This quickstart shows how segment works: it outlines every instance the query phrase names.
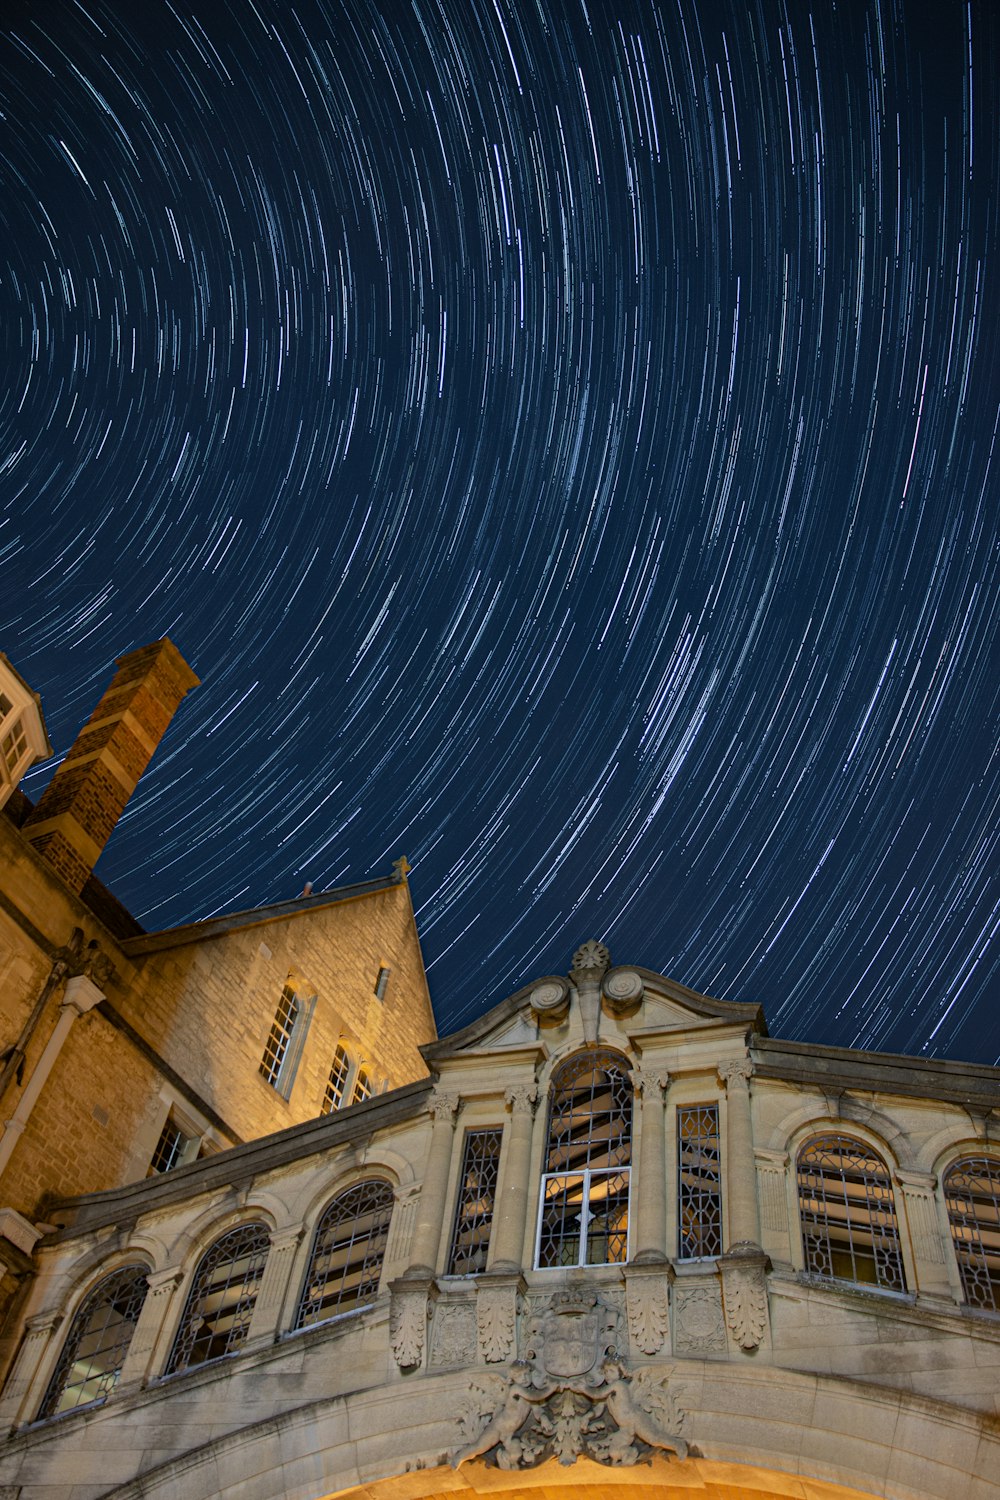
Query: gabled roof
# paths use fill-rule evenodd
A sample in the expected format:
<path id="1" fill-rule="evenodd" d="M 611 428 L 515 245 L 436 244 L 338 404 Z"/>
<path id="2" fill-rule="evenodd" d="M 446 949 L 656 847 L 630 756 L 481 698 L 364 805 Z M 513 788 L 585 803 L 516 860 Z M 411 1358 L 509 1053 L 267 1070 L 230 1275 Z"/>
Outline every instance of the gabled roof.
<path id="1" fill-rule="evenodd" d="M 238 929 L 253 927 L 352 901 L 406 884 L 405 876 L 395 872 L 389 876 L 343 886 L 327 891 L 301 896 L 292 900 L 234 913 L 211 917 L 177 927 L 125 939 L 120 946 L 127 955 L 134 957 L 223 936 Z"/>
<path id="2" fill-rule="evenodd" d="M 616 965 L 607 975 L 626 969 L 641 976 L 645 992 L 642 1030 L 652 1030 L 742 1024 L 766 1036 L 766 1025 L 761 1007 L 755 1004 L 724 1001 L 706 996 L 654 971 L 631 965 Z M 538 1031 L 531 1009 L 531 995 L 539 986 L 566 983 L 560 976 L 539 976 L 459 1031 L 421 1047 L 421 1054 L 429 1065 L 458 1053 L 522 1045 L 537 1039 Z"/>

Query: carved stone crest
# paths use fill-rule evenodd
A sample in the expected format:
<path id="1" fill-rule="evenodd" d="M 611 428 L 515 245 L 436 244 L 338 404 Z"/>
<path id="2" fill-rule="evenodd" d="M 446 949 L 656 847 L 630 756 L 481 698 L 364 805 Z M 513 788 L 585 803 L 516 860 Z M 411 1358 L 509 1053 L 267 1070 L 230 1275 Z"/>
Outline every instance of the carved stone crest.
<path id="1" fill-rule="evenodd" d="M 603 1362 L 595 1380 L 582 1383 L 546 1381 L 536 1386 L 538 1371 L 529 1361 L 515 1361 L 506 1377 L 496 1376 L 472 1385 L 470 1403 L 460 1420 L 471 1439 L 451 1456 L 453 1468 L 476 1458 L 505 1470 L 533 1468 L 553 1456 L 566 1466 L 582 1456 L 605 1465 L 625 1466 L 649 1460 L 654 1450 L 686 1459 L 689 1446 L 679 1432 L 685 1420 L 669 1389 L 667 1379 L 648 1371 L 632 1376 L 622 1360 L 608 1357 Z"/>
<path id="2" fill-rule="evenodd" d="M 504 1373 L 483 1377 L 471 1387 L 471 1401 L 460 1418 L 467 1440 L 450 1458 L 453 1468 L 476 1458 L 504 1469 L 531 1468 L 553 1456 L 566 1465 L 582 1455 L 602 1464 L 625 1465 L 647 1460 L 654 1450 L 687 1457 L 687 1444 L 680 1434 L 684 1419 L 663 1377 L 648 1370 L 634 1376 L 615 1348 L 620 1314 L 590 1293 L 557 1292 L 538 1316 L 527 1341 L 526 1358 L 512 1362 Z"/>

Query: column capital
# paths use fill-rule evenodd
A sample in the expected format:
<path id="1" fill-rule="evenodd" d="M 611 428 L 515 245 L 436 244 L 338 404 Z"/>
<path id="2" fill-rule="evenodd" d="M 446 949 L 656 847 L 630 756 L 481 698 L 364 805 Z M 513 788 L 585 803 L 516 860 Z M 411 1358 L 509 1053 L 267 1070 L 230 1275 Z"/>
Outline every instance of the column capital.
<path id="1" fill-rule="evenodd" d="M 727 1090 L 734 1084 L 738 1087 L 747 1088 L 753 1073 L 753 1065 L 749 1057 L 727 1059 L 717 1065 L 717 1073 L 720 1081 Z"/>
<path id="2" fill-rule="evenodd" d="M 428 1108 L 435 1121 L 444 1120 L 454 1124 L 462 1102 L 458 1094 L 448 1090 L 435 1089 L 432 1093 Z"/>
<path id="3" fill-rule="evenodd" d="M 184 1273 L 180 1265 L 151 1272 L 146 1277 L 150 1295 L 160 1295 L 173 1289 L 181 1280 Z"/>
<path id="4" fill-rule="evenodd" d="M 63 999 L 61 1003 L 63 1008 L 74 1010 L 77 1015 L 84 1015 L 107 997 L 87 975 L 79 975 L 69 979 L 66 984 Z"/>
<path id="5" fill-rule="evenodd" d="M 649 1067 L 641 1066 L 630 1071 L 630 1076 L 635 1092 L 645 1100 L 664 1102 L 666 1093 L 670 1085 L 671 1076 L 666 1068 L 653 1066 Z"/>
<path id="6" fill-rule="evenodd" d="M 54 1332 L 64 1319 L 61 1310 L 49 1309 L 29 1317 L 25 1322 L 25 1334 L 34 1336 Z"/>
<path id="7" fill-rule="evenodd" d="M 538 1089 L 533 1083 L 526 1085 L 514 1085 L 507 1088 L 504 1094 L 505 1107 L 513 1114 L 522 1114 L 533 1115 L 538 1101 Z"/>
<path id="8" fill-rule="evenodd" d="M 904 1191 L 933 1194 L 937 1185 L 937 1179 L 935 1174 L 896 1168 L 893 1174 L 896 1181 Z"/>

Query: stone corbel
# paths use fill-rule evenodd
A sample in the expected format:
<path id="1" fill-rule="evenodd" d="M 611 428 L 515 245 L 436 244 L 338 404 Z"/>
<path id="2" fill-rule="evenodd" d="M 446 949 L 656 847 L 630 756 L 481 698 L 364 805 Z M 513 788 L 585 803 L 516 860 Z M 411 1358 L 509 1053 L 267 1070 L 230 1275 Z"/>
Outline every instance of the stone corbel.
<path id="1" fill-rule="evenodd" d="M 633 1352 L 648 1356 L 669 1352 L 664 1346 L 669 1343 L 670 1291 L 675 1272 L 669 1264 L 653 1264 L 631 1263 L 624 1268 L 626 1288 L 626 1308 L 630 1342 Z"/>
<path id="2" fill-rule="evenodd" d="M 396 1364 L 405 1374 L 422 1366 L 425 1351 L 427 1329 L 432 1307 L 432 1300 L 438 1294 L 434 1279 L 407 1279 L 403 1277 L 390 1283 L 390 1343 Z"/>
<path id="3" fill-rule="evenodd" d="M 759 1248 L 749 1245 L 730 1250 L 718 1259 L 718 1267 L 721 1275 L 726 1322 L 733 1340 L 739 1348 L 748 1354 L 769 1341 L 769 1314 L 766 1279 L 771 1263 L 767 1255 Z"/>
<path id="4" fill-rule="evenodd" d="M 489 1272 L 477 1277 L 476 1293 L 477 1339 L 479 1357 L 487 1364 L 505 1363 L 515 1358 L 517 1349 L 517 1318 L 518 1302 L 526 1290 L 526 1284 L 521 1273 Z"/>

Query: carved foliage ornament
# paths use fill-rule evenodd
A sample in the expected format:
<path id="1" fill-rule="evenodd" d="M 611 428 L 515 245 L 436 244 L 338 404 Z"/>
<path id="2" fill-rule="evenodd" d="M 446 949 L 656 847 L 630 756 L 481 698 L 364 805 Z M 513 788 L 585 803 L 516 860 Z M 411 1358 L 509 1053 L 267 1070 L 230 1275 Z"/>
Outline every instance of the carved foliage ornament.
<path id="1" fill-rule="evenodd" d="M 610 966 L 610 954 L 608 949 L 604 944 L 594 940 L 588 940 L 573 954 L 572 967 L 572 972 L 596 971 L 602 975 Z"/>
<path id="2" fill-rule="evenodd" d="M 666 1276 L 662 1274 L 629 1278 L 627 1296 L 627 1309 L 630 1339 L 634 1347 L 647 1355 L 656 1354 L 663 1345 L 669 1324 L 669 1284 Z"/>
<path id="3" fill-rule="evenodd" d="M 507 1287 L 490 1288 L 480 1287 L 477 1302 L 477 1317 L 479 1349 L 486 1363 L 500 1363 L 508 1359 L 514 1351 L 516 1312 L 516 1299 L 513 1290 Z"/>
<path id="4" fill-rule="evenodd" d="M 727 1323 L 736 1341 L 742 1349 L 749 1351 L 758 1347 L 763 1341 L 768 1322 L 767 1296 L 764 1267 L 769 1264 L 764 1256 L 747 1255 L 741 1263 L 736 1256 L 724 1258 L 722 1266 L 723 1296 Z"/>
<path id="5" fill-rule="evenodd" d="M 403 1369 L 412 1369 L 422 1362 L 428 1310 L 426 1285 L 417 1284 L 412 1287 L 406 1287 L 397 1282 L 391 1286 L 390 1320 L 390 1341 L 396 1363 Z"/>
<path id="6" fill-rule="evenodd" d="M 656 1450 L 685 1458 L 689 1448 L 679 1433 L 684 1421 L 664 1378 L 647 1371 L 633 1376 L 612 1343 L 619 1315 L 590 1294 L 557 1293 L 531 1332 L 525 1359 L 514 1361 L 505 1373 L 472 1384 L 469 1403 L 460 1418 L 467 1440 L 450 1458 L 453 1468 L 478 1457 L 502 1469 L 529 1469 L 554 1456 L 566 1466 L 582 1455 L 606 1465 L 632 1465 Z"/>

